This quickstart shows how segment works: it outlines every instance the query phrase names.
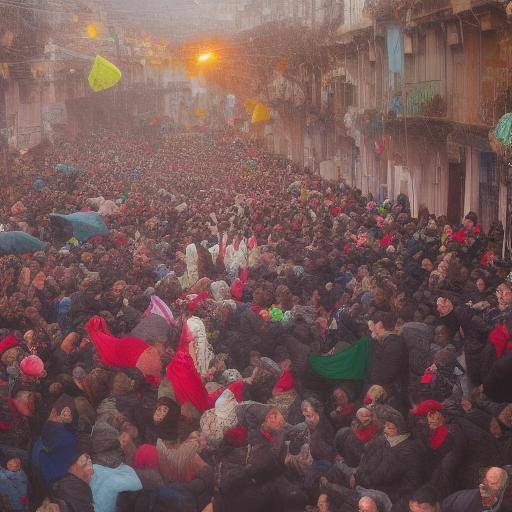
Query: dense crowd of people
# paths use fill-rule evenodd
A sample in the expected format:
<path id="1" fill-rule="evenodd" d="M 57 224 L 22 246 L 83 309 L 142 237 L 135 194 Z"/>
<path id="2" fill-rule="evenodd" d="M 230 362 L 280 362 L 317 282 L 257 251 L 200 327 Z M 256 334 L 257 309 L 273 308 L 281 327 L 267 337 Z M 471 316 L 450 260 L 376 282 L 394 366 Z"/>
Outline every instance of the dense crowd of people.
<path id="1" fill-rule="evenodd" d="M 503 229 L 496 223 L 485 234 L 474 211 L 467 214 L 459 227 L 421 207 L 415 219 L 406 195 L 379 203 L 355 189 L 300 171 L 289 162 L 264 153 L 257 144 L 231 133 L 169 134 L 146 141 L 127 134 L 104 132 L 27 153 L 13 161 L 0 210 L 1 232 L 23 231 L 46 243 L 45 250 L 26 254 L 7 249 L 0 257 L 0 510 L 7 512 L 35 510 L 42 512 L 235 512 L 291 512 L 309 510 L 324 512 L 508 512 L 512 510 L 512 287 L 509 262 L 501 260 Z M 109 233 L 83 238 L 52 215 L 97 211 Z"/>

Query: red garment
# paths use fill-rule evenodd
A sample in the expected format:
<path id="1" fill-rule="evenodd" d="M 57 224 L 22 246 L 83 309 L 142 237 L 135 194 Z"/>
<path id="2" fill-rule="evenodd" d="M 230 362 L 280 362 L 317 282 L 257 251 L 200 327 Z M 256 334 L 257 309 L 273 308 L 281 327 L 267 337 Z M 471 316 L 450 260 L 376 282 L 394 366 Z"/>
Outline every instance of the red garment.
<path id="1" fill-rule="evenodd" d="M 250 249 L 257 247 L 257 240 L 256 236 L 253 235 L 248 239 L 247 246 Z"/>
<path id="2" fill-rule="evenodd" d="M 461 244 L 463 244 L 467 238 L 467 234 L 464 228 L 463 228 L 458 231 L 452 234 L 452 239 Z"/>
<path id="3" fill-rule="evenodd" d="M 335 217 L 339 215 L 342 211 L 340 207 L 332 207 L 331 206 L 330 211 L 331 216 Z"/>
<path id="4" fill-rule="evenodd" d="M 356 436 L 360 441 L 365 442 L 369 441 L 370 440 L 377 434 L 378 430 L 378 429 L 377 425 L 371 424 L 367 427 L 363 427 L 357 428 L 354 431 Z"/>
<path id="5" fill-rule="evenodd" d="M 292 390 L 294 387 L 294 381 L 293 376 L 290 371 L 284 370 L 281 375 L 274 387 L 272 393 L 275 394 L 283 393 Z"/>
<path id="6" fill-rule="evenodd" d="M 202 413 L 210 408 L 209 396 L 199 375 L 195 367 L 194 362 L 191 357 L 187 352 L 180 350 L 174 355 L 166 369 L 166 375 L 173 387 L 178 402 L 182 405 L 189 402 Z"/>
<path id="7" fill-rule="evenodd" d="M 272 442 L 273 438 L 273 436 L 271 434 L 260 429 L 260 431 L 264 438 L 265 438 L 270 442 Z"/>
<path id="8" fill-rule="evenodd" d="M 183 324 L 178 347 L 178 351 L 184 351 L 188 353 L 190 343 L 194 341 L 194 338 L 186 321 Z"/>
<path id="9" fill-rule="evenodd" d="M 147 468 L 154 469 L 158 468 L 158 454 L 156 446 L 148 444 L 142 444 L 137 450 L 135 454 L 133 467 L 137 469 L 143 469 Z"/>
<path id="10" fill-rule="evenodd" d="M 198 305 L 205 300 L 208 299 L 209 295 L 207 292 L 200 292 L 195 298 L 188 302 L 188 309 L 189 313 L 193 314 L 195 311 Z"/>
<path id="11" fill-rule="evenodd" d="M 437 450 L 444 442 L 449 432 L 449 431 L 446 425 L 441 425 L 441 426 L 431 431 L 430 436 L 429 442 L 432 449 Z"/>
<path id="12" fill-rule="evenodd" d="M 177 399 L 180 404 L 190 403 L 201 412 L 213 408 L 216 400 L 226 388 L 220 388 L 209 395 L 191 357 L 186 351 L 179 350 L 172 359 L 166 369 L 166 374 L 168 379 L 173 387 Z M 237 381 L 226 387 L 232 391 L 238 401 L 242 401 L 243 387 L 243 381 Z"/>
<path id="13" fill-rule="evenodd" d="M 495 348 L 497 358 L 501 358 L 507 349 L 512 348 L 511 337 L 509 332 L 507 328 L 504 323 L 499 323 L 490 333 L 488 337 L 490 342 Z"/>
<path id="14" fill-rule="evenodd" d="M 130 337 L 118 338 L 112 336 L 104 319 L 95 315 L 85 325 L 87 331 L 93 342 L 102 362 L 107 365 L 116 366 L 122 368 L 134 368 L 143 352 L 150 347 L 144 340 Z"/>
<path id="15" fill-rule="evenodd" d="M 230 289 L 232 297 L 237 301 L 240 302 L 242 301 L 243 291 L 244 286 L 241 280 L 237 278 L 238 279 L 235 279 L 231 286 L 231 289 Z"/>
<path id="16" fill-rule="evenodd" d="M 0 354 L 2 354 L 9 349 L 15 347 L 19 345 L 18 341 L 11 335 L 9 335 L 0 342 Z"/>
<path id="17" fill-rule="evenodd" d="M 387 235 L 379 240 L 379 243 L 380 247 L 386 248 L 390 246 L 392 243 L 393 239 L 393 235 L 391 233 Z"/>
<path id="18" fill-rule="evenodd" d="M 431 370 L 430 369 L 426 369 L 420 381 L 421 384 L 429 384 L 432 382 L 433 378 L 433 374 Z"/>
<path id="19" fill-rule="evenodd" d="M 240 270 L 240 279 L 243 285 L 244 285 L 247 283 L 249 275 L 247 267 L 241 267 Z"/>
<path id="20" fill-rule="evenodd" d="M 350 415 L 354 412 L 355 408 L 355 404 L 351 403 L 348 403 L 339 413 L 340 415 L 344 417 Z"/>
<path id="21" fill-rule="evenodd" d="M 413 413 L 416 416 L 427 416 L 427 414 L 438 411 L 443 409 L 443 404 L 435 400 L 426 400 L 415 406 Z"/>
<path id="22" fill-rule="evenodd" d="M 238 447 L 247 444 L 247 437 L 248 431 L 247 427 L 243 426 L 238 426 L 233 428 L 229 429 L 224 432 L 224 436 L 226 440 L 229 445 Z"/>
<path id="23" fill-rule="evenodd" d="M 229 389 L 234 395 L 237 401 L 239 402 L 243 401 L 243 392 L 244 384 L 243 380 L 239 380 L 232 383 L 225 387 L 221 387 L 209 394 L 209 398 L 212 408 L 217 400 L 225 389 Z"/>

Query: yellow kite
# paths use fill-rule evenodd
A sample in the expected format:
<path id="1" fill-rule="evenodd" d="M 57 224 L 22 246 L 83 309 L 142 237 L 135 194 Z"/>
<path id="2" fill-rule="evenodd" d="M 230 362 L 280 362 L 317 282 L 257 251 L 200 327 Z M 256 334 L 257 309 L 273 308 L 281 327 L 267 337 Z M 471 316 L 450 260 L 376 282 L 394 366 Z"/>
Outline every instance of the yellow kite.
<path id="1" fill-rule="evenodd" d="M 88 77 L 88 81 L 91 88 L 95 93 L 112 87 L 118 83 L 121 78 L 121 71 L 113 64 L 99 55 L 97 55 Z"/>
<path id="2" fill-rule="evenodd" d="M 269 121 L 271 119 L 270 112 L 267 106 L 261 102 L 256 105 L 252 114 L 252 124 Z"/>
<path id="3" fill-rule="evenodd" d="M 258 101 L 254 99 L 248 99 L 244 101 L 244 107 L 247 113 L 252 115 L 256 106 L 258 103 Z"/>

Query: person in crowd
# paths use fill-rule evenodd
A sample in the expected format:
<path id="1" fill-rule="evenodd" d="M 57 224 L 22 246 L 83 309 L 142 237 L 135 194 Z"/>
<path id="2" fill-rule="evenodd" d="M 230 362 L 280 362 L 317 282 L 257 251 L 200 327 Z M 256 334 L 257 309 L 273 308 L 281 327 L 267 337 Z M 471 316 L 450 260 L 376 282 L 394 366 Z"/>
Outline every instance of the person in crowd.
<path id="1" fill-rule="evenodd" d="M 467 213 L 460 227 L 430 213 L 422 204 L 416 214 L 405 194 L 381 202 L 357 189 L 333 183 L 265 152 L 256 141 L 230 130 L 152 135 L 126 131 L 97 130 L 76 141 L 59 141 L 13 159 L 6 186 L 12 196 L 0 204 L 0 508 L 7 511 L 76 512 L 117 512 L 179 510 L 187 512 L 278 511 L 382 512 L 511 511 L 508 466 L 512 464 L 512 278 L 510 261 L 500 259 L 503 232 L 495 228 L 487 237 L 475 211 Z M 4 233 L 23 231 L 43 241 L 45 249 L 3 244 Z M 78 170 L 72 181 L 63 179 L 61 162 Z"/>

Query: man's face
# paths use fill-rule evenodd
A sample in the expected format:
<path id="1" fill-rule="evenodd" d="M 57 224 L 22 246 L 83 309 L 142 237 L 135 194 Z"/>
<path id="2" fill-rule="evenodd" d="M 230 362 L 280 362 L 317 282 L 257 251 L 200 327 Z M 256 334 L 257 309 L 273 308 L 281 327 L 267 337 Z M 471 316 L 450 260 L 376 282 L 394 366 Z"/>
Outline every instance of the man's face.
<path id="1" fill-rule="evenodd" d="M 368 322 L 368 327 L 370 331 L 372 338 L 377 339 L 385 330 L 381 321 L 377 322 L 376 323 L 371 320 L 369 321 Z"/>
<path id="2" fill-rule="evenodd" d="M 321 494 L 318 499 L 317 504 L 318 512 L 329 512 L 329 503 L 328 496 L 325 494 Z"/>
<path id="3" fill-rule="evenodd" d="M 306 405 L 303 409 L 302 411 L 307 425 L 311 428 L 315 428 L 318 424 L 319 420 L 319 416 L 317 412 L 310 405 Z"/>
<path id="4" fill-rule="evenodd" d="M 512 304 L 512 291 L 506 284 L 501 284 L 497 289 L 496 293 L 498 301 L 498 305 L 502 308 L 506 308 Z"/>
<path id="5" fill-rule="evenodd" d="M 372 413 L 367 409 L 363 408 L 363 409 L 358 410 L 356 415 L 358 420 L 361 424 L 363 427 L 367 427 L 372 421 Z"/>
<path id="6" fill-rule="evenodd" d="M 394 437 L 398 436 L 398 431 L 397 426 L 390 422 L 385 422 L 383 430 L 385 435 L 391 438 Z"/>
<path id="7" fill-rule="evenodd" d="M 479 486 L 483 507 L 490 508 L 498 501 L 502 488 L 503 483 L 502 472 L 499 468 L 490 468 L 486 473 L 482 481 Z"/>
<path id="8" fill-rule="evenodd" d="M 468 219 L 464 219 L 463 225 L 466 230 L 472 230 L 474 227 L 474 223 L 472 220 Z"/>
<path id="9" fill-rule="evenodd" d="M 439 427 L 444 424 L 444 419 L 442 415 L 439 411 L 434 411 L 436 412 L 429 412 L 427 415 L 427 421 L 430 429 L 433 430 Z"/>
<path id="10" fill-rule="evenodd" d="M 436 303 L 437 309 L 438 312 L 441 317 L 443 317 L 449 314 L 453 309 L 453 305 L 450 300 L 446 298 L 442 297 L 438 298 Z"/>

